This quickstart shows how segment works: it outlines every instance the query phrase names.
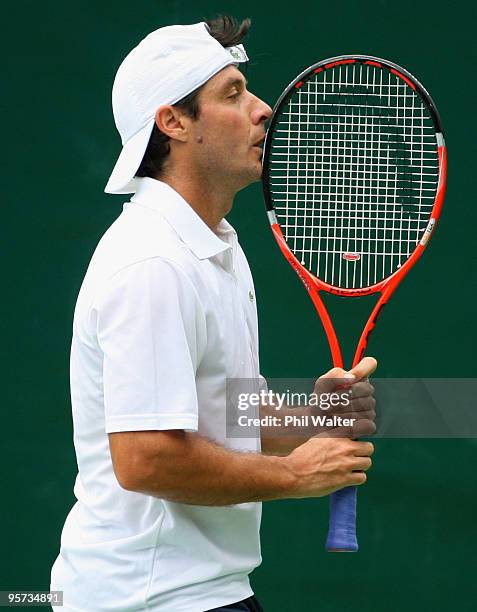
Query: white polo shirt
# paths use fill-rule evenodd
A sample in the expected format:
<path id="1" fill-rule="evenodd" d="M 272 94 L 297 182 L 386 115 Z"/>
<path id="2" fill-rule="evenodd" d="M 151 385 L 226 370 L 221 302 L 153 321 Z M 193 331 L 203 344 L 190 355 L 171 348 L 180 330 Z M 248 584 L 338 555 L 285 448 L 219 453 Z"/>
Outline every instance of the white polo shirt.
<path id="1" fill-rule="evenodd" d="M 150 178 L 139 179 L 137 192 L 99 242 L 80 290 L 75 310 L 71 354 L 71 390 L 75 446 L 78 468 L 74 491 L 77 501 L 66 519 L 61 538 L 61 550 L 52 569 L 51 590 L 64 590 L 64 609 L 88 612 L 147 610 L 161 612 L 200 612 L 251 596 L 248 574 L 260 563 L 259 527 L 262 507 L 258 502 L 221 507 L 208 507 L 180 504 L 122 489 L 114 476 L 108 442 L 108 432 L 179 429 L 194 430 L 232 449 L 260 452 L 259 439 L 227 439 L 225 433 L 225 378 L 259 378 L 257 319 L 254 288 L 248 264 L 232 227 L 224 219 L 215 234 L 170 186 Z"/>

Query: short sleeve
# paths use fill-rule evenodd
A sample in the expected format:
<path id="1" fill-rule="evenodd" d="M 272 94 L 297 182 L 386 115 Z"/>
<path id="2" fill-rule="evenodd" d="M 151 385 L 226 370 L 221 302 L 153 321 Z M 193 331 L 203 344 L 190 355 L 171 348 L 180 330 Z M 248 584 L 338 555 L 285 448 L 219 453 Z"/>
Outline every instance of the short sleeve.
<path id="1" fill-rule="evenodd" d="M 206 339 L 205 315 L 197 294 L 191 282 L 184 272 L 172 263 L 158 257 L 134 264 L 119 272 L 107 282 L 94 304 L 96 312 L 97 337 L 103 356 L 103 378 L 106 433 L 124 431 L 181 429 L 198 430 L 198 406 L 195 377 Z"/>

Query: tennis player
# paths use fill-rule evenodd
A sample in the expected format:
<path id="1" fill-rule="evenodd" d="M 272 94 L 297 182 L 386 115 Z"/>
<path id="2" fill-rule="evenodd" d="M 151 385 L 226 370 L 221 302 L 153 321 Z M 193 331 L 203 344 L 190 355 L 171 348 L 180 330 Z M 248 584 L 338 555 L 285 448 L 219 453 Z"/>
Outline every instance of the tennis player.
<path id="1" fill-rule="evenodd" d="M 264 429 L 261 437 L 228 439 L 225 434 L 225 385 L 228 378 L 260 379 L 255 293 L 249 268 L 232 226 L 225 220 L 237 192 L 261 177 L 261 148 L 271 108 L 250 92 L 239 66 L 249 59 L 241 43 L 251 22 L 222 17 L 205 23 L 165 27 L 151 33 L 134 48 L 119 67 L 113 87 L 113 111 L 123 148 L 106 187 L 108 194 L 134 194 L 97 246 L 80 291 L 75 309 L 71 355 L 71 394 L 78 473 L 73 491 L 77 499 L 67 518 L 62 533 L 60 551 L 52 569 L 51 589 L 64 591 L 64 611 L 101 612 L 111 611 L 198 612 L 209 610 L 262 610 L 249 584 L 249 574 L 260 562 L 259 528 L 262 500 L 324 496 L 345 486 L 364 484 L 373 448 L 370 443 L 344 438 L 354 432 L 337 428 L 330 435 L 285 442 L 276 440 Z M 349 374 L 354 399 L 359 398 L 360 433 L 374 432 L 374 399 L 367 379 L 377 362 L 367 357 Z M 318 388 L 346 372 L 335 368 L 317 381 Z"/>

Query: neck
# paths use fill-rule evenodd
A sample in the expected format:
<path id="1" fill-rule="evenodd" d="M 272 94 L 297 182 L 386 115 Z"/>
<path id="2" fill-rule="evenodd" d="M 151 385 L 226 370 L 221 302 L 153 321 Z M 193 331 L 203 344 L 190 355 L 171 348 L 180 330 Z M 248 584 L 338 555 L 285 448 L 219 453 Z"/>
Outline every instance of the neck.
<path id="1" fill-rule="evenodd" d="M 161 175 L 160 180 L 170 186 L 184 198 L 191 207 L 212 230 L 214 231 L 222 219 L 229 213 L 232 208 L 236 190 L 229 188 L 221 181 L 215 180 L 211 177 L 198 176 L 191 173 L 189 168 L 189 171 L 179 172 L 168 171 Z"/>

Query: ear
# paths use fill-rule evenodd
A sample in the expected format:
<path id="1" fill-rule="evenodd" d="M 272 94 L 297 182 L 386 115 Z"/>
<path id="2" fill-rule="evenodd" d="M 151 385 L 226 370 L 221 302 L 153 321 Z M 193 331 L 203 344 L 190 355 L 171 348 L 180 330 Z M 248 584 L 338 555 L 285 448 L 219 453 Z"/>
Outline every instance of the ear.
<path id="1" fill-rule="evenodd" d="M 155 115 L 155 122 L 159 130 L 168 136 L 172 139 L 186 142 L 188 138 L 188 126 L 187 117 L 176 108 L 170 105 L 166 105 L 158 108 Z"/>

